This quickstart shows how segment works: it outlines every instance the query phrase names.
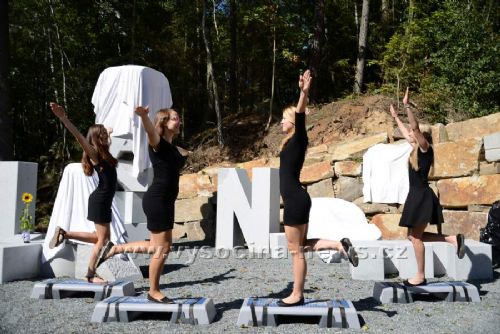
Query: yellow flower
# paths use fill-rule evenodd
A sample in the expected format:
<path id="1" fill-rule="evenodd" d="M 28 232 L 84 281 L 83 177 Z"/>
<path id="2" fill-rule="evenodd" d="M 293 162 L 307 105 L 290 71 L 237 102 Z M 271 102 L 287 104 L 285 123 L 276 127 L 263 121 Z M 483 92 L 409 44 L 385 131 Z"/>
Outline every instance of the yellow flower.
<path id="1" fill-rule="evenodd" d="M 32 194 L 28 193 L 23 193 L 22 198 L 23 202 L 28 203 L 32 202 L 33 198 Z"/>

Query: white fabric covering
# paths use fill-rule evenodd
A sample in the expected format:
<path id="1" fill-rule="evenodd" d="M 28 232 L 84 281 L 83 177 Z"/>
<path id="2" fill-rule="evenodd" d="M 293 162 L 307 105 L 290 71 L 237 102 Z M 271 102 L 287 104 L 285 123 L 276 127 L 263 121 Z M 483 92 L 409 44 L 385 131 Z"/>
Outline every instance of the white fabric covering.
<path id="1" fill-rule="evenodd" d="M 162 108 L 170 108 L 173 103 L 168 80 L 162 73 L 147 67 L 132 65 L 109 67 L 101 73 L 97 82 L 92 98 L 92 102 L 96 116 L 95 123 L 104 125 L 113 128 L 113 137 L 132 138 L 134 158 L 131 172 L 135 176 L 151 166 L 147 149 L 147 136 L 138 116 L 134 112 L 136 106 L 149 106 L 149 116 L 152 121 L 157 111 Z"/>
<path id="2" fill-rule="evenodd" d="M 364 202 L 383 203 L 404 203 L 408 194 L 409 189 L 408 170 L 408 162 L 409 156 L 412 150 L 412 146 L 406 141 L 401 144 L 377 144 L 370 148 L 363 156 L 363 166 L 362 170 L 363 184 L 363 192 Z"/>
<path id="3" fill-rule="evenodd" d="M 309 224 L 307 236 L 308 239 L 326 239 L 339 241 L 346 237 L 352 240 L 377 240 L 381 238 L 381 232 L 378 227 L 372 224 L 368 224 L 365 216 L 362 210 L 354 204 L 345 200 L 336 198 L 312 198 L 312 206 L 310 212 Z M 327 263 L 336 262 L 341 259 L 337 251 L 320 251 L 316 253 Z"/>
<path id="4" fill-rule="evenodd" d="M 70 163 L 64 170 L 55 201 L 47 232 L 47 236 L 44 240 L 42 262 L 50 261 L 65 245 L 64 243 L 52 249 L 49 249 L 49 243 L 54 233 L 58 225 L 66 231 L 91 232 L 95 231 L 94 223 L 86 219 L 88 206 L 88 200 L 89 196 L 96 188 L 98 184 L 98 177 L 96 173 L 90 177 L 84 174 L 81 163 Z M 124 239 L 126 231 L 122 220 L 120 216 L 114 199 L 112 207 L 112 221 L 110 225 L 111 231 L 111 241 L 115 243 L 125 243 Z M 84 244 L 84 242 L 73 240 L 72 241 Z"/>

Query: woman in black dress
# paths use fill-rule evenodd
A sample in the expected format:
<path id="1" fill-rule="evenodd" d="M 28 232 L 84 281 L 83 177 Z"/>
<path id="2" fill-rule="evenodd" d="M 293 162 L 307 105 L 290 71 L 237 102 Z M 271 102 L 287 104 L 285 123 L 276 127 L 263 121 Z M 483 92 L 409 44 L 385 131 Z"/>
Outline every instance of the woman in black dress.
<path id="1" fill-rule="evenodd" d="M 111 129 L 106 129 L 103 125 L 99 124 L 92 125 L 88 130 L 87 139 L 82 135 L 67 117 L 62 107 L 55 103 L 51 103 L 50 106 L 53 112 L 73 135 L 77 139 L 84 151 L 82 159 L 82 164 L 84 172 L 87 176 L 92 176 L 95 169 L 99 179 L 99 183 L 97 187 L 91 194 L 88 201 L 88 215 L 87 219 L 94 222 L 96 231 L 92 233 L 84 232 L 65 231 L 57 226 L 54 235 L 49 243 L 49 247 L 53 248 L 59 245 L 66 239 L 73 239 L 91 243 L 95 243 L 90 258 L 86 277 L 89 282 L 96 283 L 102 283 L 105 281 L 96 274 L 96 263 L 99 252 L 106 248 L 104 243 L 109 242 L 112 213 L 111 208 L 116 186 L 117 178 L 116 168 L 117 160 L 109 153 L 110 137 Z"/>
<path id="2" fill-rule="evenodd" d="M 337 250 L 345 254 L 355 267 L 358 263 L 358 257 L 348 238 L 337 241 L 318 239 L 307 239 L 307 232 L 311 202 L 310 196 L 300 183 L 300 172 L 302 168 L 308 143 L 308 139 L 305 124 L 305 115 L 308 93 L 312 79 L 310 72 L 308 69 L 299 79 L 300 96 L 297 107 L 288 107 L 283 112 L 282 129 L 287 135 L 283 142 L 280 154 L 280 191 L 284 204 L 284 222 L 288 248 L 292 257 L 292 263 L 294 280 L 293 291 L 288 297 L 278 301 L 278 305 L 284 307 L 302 305 L 304 301 L 303 293 L 307 267 L 304 251 Z"/>
<path id="3" fill-rule="evenodd" d="M 403 103 L 407 113 L 411 129 L 409 131 L 399 118 L 393 106 L 390 106 L 391 113 L 395 120 L 402 134 L 413 147 L 409 160 L 409 192 L 406 199 L 399 225 L 408 228 L 408 238 L 413 244 L 417 265 L 417 273 L 415 277 L 404 281 L 404 285 L 411 286 L 427 285 L 424 272 L 425 272 L 425 250 L 423 241 L 448 242 L 457 247 L 457 256 L 462 259 L 465 253 L 464 237 L 461 233 L 454 236 L 424 232 L 428 224 L 434 224 L 440 226 L 444 221 L 442 212 L 442 208 L 437 197 L 428 184 L 428 175 L 434 160 L 434 153 L 431 144 L 430 127 L 424 127 L 420 128 L 417 120 L 410 108 L 409 93 L 408 88 L 403 99 Z"/>
<path id="4" fill-rule="evenodd" d="M 172 300 L 167 297 L 160 291 L 159 284 L 160 277 L 163 271 L 164 263 L 172 244 L 172 232 L 174 221 L 174 207 L 179 189 L 179 175 L 189 152 L 172 144 L 173 137 L 179 133 L 181 124 L 179 116 L 174 109 L 162 109 L 157 112 L 153 125 L 148 115 L 148 107 L 137 107 L 135 113 L 140 116 L 148 137 L 149 148 L 149 156 L 153 166 L 154 178 L 143 198 L 143 209 L 147 218 L 147 226 L 150 233 L 150 240 L 134 242 L 113 246 L 109 252 L 103 253 L 99 260 L 99 263 L 116 254 L 129 252 L 138 253 L 153 253 L 149 267 L 149 276 L 150 288 L 147 298 L 151 301 L 161 303 L 172 303 Z"/>

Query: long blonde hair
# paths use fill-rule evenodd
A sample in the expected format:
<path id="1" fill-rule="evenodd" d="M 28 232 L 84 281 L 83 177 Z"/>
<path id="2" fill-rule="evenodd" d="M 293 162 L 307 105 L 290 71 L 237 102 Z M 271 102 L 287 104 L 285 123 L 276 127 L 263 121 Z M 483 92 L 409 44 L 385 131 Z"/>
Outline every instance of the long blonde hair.
<path id="1" fill-rule="evenodd" d="M 412 168 L 416 171 L 420 170 L 419 169 L 418 158 L 418 153 L 419 147 L 418 143 L 414 143 L 416 144 L 413 144 L 413 149 L 410 155 L 409 159 L 409 163 Z M 430 125 L 426 124 L 419 124 L 419 128 L 420 132 L 424 135 L 430 146 L 432 143 L 432 138 L 431 133 L 432 129 Z"/>
<path id="2" fill-rule="evenodd" d="M 295 125 L 295 121 L 296 107 L 294 106 L 287 106 L 283 111 L 283 119 L 285 119 Z M 295 132 L 295 127 L 292 128 L 292 129 L 286 136 L 282 141 L 280 149 L 281 151 L 291 138 Z"/>

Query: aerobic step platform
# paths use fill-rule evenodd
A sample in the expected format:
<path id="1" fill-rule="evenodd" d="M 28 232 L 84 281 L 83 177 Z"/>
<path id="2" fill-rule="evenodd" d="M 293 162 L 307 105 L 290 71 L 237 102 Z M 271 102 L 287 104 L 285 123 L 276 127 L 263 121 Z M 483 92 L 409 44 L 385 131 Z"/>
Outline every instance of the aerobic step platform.
<path id="1" fill-rule="evenodd" d="M 110 297 L 96 304 L 91 320 L 91 322 L 97 323 L 117 321 L 118 322 L 129 322 L 146 313 L 165 313 L 165 318 L 159 316 L 160 320 L 161 318 L 165 319 L 169 316 L 170 323 L 185 323 L 194 325 L 203 324 L 201 325 L 210 324 L 216 316 L 216 312 L 212 298 L 199 298 L 175 299 L 173 304 L 163 304 L 154 302 L 147 300 L 146 295 L 134 297 L 127 296 L 125 297 Z"/>
<path id="2" fill-rule="evenodd" d="M 97 284 L 75 279 L 49 279 L 35 284 L 32 291 L 31 298 L 40 299 L 60 299 L 70 297 L 75 297 L 82 296 L 87 297 L 93 294 L 94 300 L 99 301 L 111 296 L 130 296 L 135 295 L 135 290 L 133 282 L 119 280 L 105 284 Z"/>
<path id="3" fill-rule="evenodd" d="M 237 322 L 238 326 L 277 326 L 278 322 L 279 316 L 298 317 L 313 316 L 320 317 L 318 324 L 320 327 L 327 328 L 335 327 L 342 328 L 354 328 L 359 329 L 360 325 L 357 312 L 351 301 L 345 299 L 335 300 L 328 300 L 306 299 L 304 305 L 292 307 L 280 307 L 275 304 L 279 299 L 261 298 L 254 298 L 250 297 L 245 299 L 242 305 Z"/>
<path id="4" fill-rule="evenodd" d="M 474 285 L 464 282 L 440 282 L 430 283 L 424 286 L 410 287 L 405 286 L 401 283 L 389 282 L 376 282 L 373 291 L 373 298 L 382 303 L 413 303 L 413 296 L 426 294 L 427 295 L 435 295 L 436 297 L 440 297 L 449 302 L 480 302 L 480 299 L 478 289 Z"/>

